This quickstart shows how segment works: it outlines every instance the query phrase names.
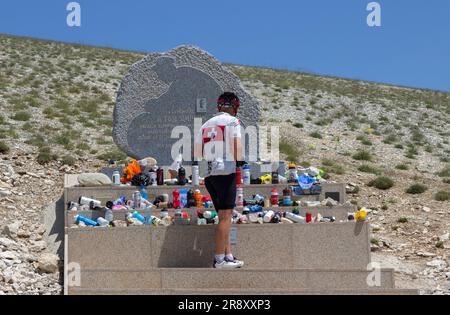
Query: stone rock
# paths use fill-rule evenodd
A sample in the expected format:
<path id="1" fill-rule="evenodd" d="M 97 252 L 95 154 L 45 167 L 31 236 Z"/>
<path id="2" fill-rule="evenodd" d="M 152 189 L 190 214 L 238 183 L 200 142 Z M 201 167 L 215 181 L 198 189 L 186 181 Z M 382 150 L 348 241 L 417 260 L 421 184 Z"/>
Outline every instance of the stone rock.
<path id="1" fill-rule="evenodd" d="M 0 238 L 0 246 L 3 246 L 7 248 L 12 247 L 14 245 L 16 245 L 16 242 L 10 239 L 6 238 Z"/>
<path id="2" fill-rule="evenodd" d="M 46 249 L 47 247 L 47 245 L 45 241 L 36 241 L 32 243 L 32 244 L 29 248 L 31 251 L 38 252 Z"/>
<path id="3" fill-rule="evenodd" d="M 5 226 L 2 232 L 2 234 L 14 239 L 15 237 L 16 239 L 20 226 L 18 222 L 16 222 Z"/>
<path id="4" fill-rule="evenodd" d="M 180 139 L 171 139 L 172 129 L 176 126 L 186 126 L 194 135 L 194 118 L 201 120 L 199 127 L 208 119 L 217 113 L 217 98 L 225 91 L 234 92 L 240 98 L 241 104 L 238 117 L 244 127 L 254 126 L 258 128 L 261 109 L 257 100 L 245 91 L 238 78 L 211 55 L 201 49 L 190 46 L 180 46 L 164 54 L 154 53 L 149 55 L 132 66 L 122 82 L 117 98 L 117 102 L 114 112 L 113 138 L 117 145 L 130 156 L 139 159 L 153 157 L 162 165 L 171 165 L 173 161 L 171 154 L 172 145 Z"/>
<path id="5" fill-rule="evenodd" d="M 59 265 L 58 267 L 59 262 L 59 258 L 57 255 L 49 253 L 43 253 L 39 258 L 37 262 L 38 268 L 41 271 L 45 273 L 54 273 L 58 271 Z"/>
<path id="6" fill-rule="evenodd" d="M 333 206 L 337 206 L 338 204 L 338 202 L 331 198 L 328 198 L 324 200 L 320 203 L 324 206 L 333 207 Z"/>
<path id="7" fill-rule="evenodd" d="M 11 195 L 11 191 L 7 190 L 3 188 L 0 188 L 0 198 L 6 197 L 10 195 Z"/>
<path id="8" fill-rule="evenodd" d="M 427 213 L 431 212 L 431 209 L 428 207 L 424 206 L 422 209 L 423 211 Z"/>
<path id="9" fill-rule="evenodd" d="M 4 251 L 6 252 L 1 252 L 0 255 L 0 259 L 13 260 L 17 260 L 18 258 L 17 254 L 15 252 L 9 251 Z"/>
<path id="10" fill-rule="evenodd" d="M 426 263 L 427 266 L 436 268 L 441 269 L 445 268 L 447 265 L 446 261 L 440 259 L 436 259 Z"/>
<path id="11" fill-rule="evenodd" d="M 78 176 L 78 181 L 81 186 L 88 187 L 92 187 L 109 185 L 113 184 L 110 178 L 104 174 L 100 173 L 83 173 Z"/>
<path id="12" fill-rule="evenodd" d="M 444 242 L 449 240 L 450 233 L 446 233 L 446 234 L 440 236 L 439 239 L 440 241 Z"/>

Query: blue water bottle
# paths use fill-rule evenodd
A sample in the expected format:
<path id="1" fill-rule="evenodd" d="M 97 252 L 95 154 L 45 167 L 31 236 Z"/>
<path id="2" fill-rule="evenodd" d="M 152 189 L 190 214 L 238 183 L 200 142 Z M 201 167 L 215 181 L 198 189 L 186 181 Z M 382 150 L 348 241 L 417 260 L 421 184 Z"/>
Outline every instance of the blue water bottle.
<path id="1" fill-rule="evenodd" d="M 80 221 L 81 222 L 85 223 L 86 226 L 97 226 L 98 224 L 97 222 L 90 219 L 86 217 L 80 215 L 76 215 L 75 217 L 74 215 L 74 219 L 77 225 Z"/>
<path id="2" fill-rule="evenodd" d="M 140 193 L 142 198 L 146 200 L 148 200 L 148 195 L 146 187 L 143 185 L 141 185 Z"/>

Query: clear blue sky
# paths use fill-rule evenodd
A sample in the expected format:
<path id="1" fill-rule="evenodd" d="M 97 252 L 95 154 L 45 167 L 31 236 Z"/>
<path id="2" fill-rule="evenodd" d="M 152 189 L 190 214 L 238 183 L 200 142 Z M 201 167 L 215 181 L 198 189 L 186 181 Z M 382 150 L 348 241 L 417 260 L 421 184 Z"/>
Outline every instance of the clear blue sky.
<path id="1" fill-rule="evenodd" d="M 181 44 L 194 44 L 208 51 L 224 62 L 292 69 L 321 74 L 450 91 L 450 0 L 379 0 L 382 7 L 382 27 L 369 29 L 366 22 L 367 15 L 366 6 L 372 0 L 222 0 L 80 0 L 82 27 L 69 29 L 66 22 L 68 0 L 2 0 L 0 7 L 0 33 L 10 34 L 140 51 L 164 51 Z"/>

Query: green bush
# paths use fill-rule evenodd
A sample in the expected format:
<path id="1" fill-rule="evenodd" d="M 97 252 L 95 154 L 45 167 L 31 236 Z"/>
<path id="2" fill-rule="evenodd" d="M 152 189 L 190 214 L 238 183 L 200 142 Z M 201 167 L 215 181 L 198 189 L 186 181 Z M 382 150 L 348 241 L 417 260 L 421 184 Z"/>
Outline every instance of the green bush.
<path id="1" fill-rule="evenodd" d="M 402 217 L 398 219 L 397 222 L 400 223 L 407 223 L 408 222 L 408 218 L 404 217 Z"/>
<path id="2" fill-rule="evenodd" d="M 11 118 L 17 121 L 29 121 L 31 118 L 31 114 L 28 112 L 24 111 L 20 111 L 18 112 Z"/>
<path id="3" fill-rule="evenodd" d="M 117 148 L 110 151 L 104 153 L 97 156 L 98 159 L 106 161 L 112 160 L 115 161 L 121 161 L 126 159 L 127 157 L 127 155 L 123 152 Z"/>
<path id="4" fill-rule="evenodd" d="M 72 166 L 75 164 L 76 160 L 73 156 L 69 155 L 65 155 L 61 160 L 62 164 Z"/>
<path id="5" fill-rule="evenodd" d="M 321 134 L 319 133 L 321 132 L 315 131 L 309 134 L 312 138 L 321 139 L 323 138 Z"/>
<path id="6" fill-rule="evenodd" d="M 4 142 L 2 141 L 0 141 L 0 154 L 5 154 L 9 152 L 10 150 L 9 146 Z"/>
<path id="7" fill-rule="evenodd" d="M 428 188 L 427 186 L 420 184 L 412 184 L 406 191 L 406 193 L 411 194 L 421 194 L 425 192 Z"/>
<path id="8" fill-rule="evenodd" d="M 437 173 L 438 176 L 441 177 L 450 177 L 450 166 L 445 167 L 444 169 Z"/>
<path id="9" fill-rule="evenodd" d="M 438 201 L 446 201 L 450 200 L 450 192 L 444 191 L 439 191 L 439 192 L 435 194 L 435 200 Z"/>
<path id="10" fill-rule="evenodd" d="M 365 164 L 358 167 L 358 170 L 362 172 L 376 174 L 374 175 L 378 175 L 382 172 L 376 168 L 367 164 Z"/>
<path id="11" fill-rule="evenodd" d="M 396 169 L 401 170 L 408 170 L 409 168 L 410 167 L 406 164 L 398 164 L 400 165 L 396 165 Z"/>
<path id="12" fill-rule="evenodd" d="M 389 189 L 394 186 L 394 181 L 391 179 L 387 177 L 381 176 L 368 183 L 369 187 L 375 187 L 381 190 L 385 190 Z"/>
<path id="13" fill-rule="evenodd" d="M 358 152 L 353 155 L 353 159 L 357 160 L 368 161 L 372 161 L 373 158 L 370 152 L 363 150 L 359 150 Z"/>
<path id="14" fill-rule="evenodd" d="M 37 159 L 37 162 L 42 165 L 46 164 L 52 161 L 57 160 L 57 155 L 53 153 L 49 147 L 42 147 L 39 152 Z"/>
<path id="15" fill-rule="evenodd" d="M 294 123 L 293 126 L 297 128 L 302 128 L 305 126 L 301 123 Z"/>
<path id="16" fill-rule="evenodd" d="M 281 140 L 279 145 L 279 149 L 281 153 L 287 156 L 287 160 L 293 162 L 297 163 L 300 155 L 300 153 L 297 148 L 293 145 L 283 140 Z"/>

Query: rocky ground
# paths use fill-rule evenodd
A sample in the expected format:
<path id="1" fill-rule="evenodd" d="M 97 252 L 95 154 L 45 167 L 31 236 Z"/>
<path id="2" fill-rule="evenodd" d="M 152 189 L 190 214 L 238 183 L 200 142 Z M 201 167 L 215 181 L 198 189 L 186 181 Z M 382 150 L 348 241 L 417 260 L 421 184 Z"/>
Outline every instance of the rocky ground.
<path id="1" fill-rule="evenodd" d="M 280 126 L 282 157 L 304 166 L 312 165 L 324 168 L 332 181 L 346 182 L 354 193 L 349 196 L 352 203 L 369 208 L 373 230 L 372 243 L 374 260 L 397 270 L 397 286 L 403 288 L 419 288 L 423 294 L 450 294 L 450 240 L 450 202 L 445 192 L 450 193 L 450 127 L 450 95 L 444 93 L 259 68 L 228 65 L 242 80 L 247 89 L 258 98 L 263 108 L 262 124 Z M 141 54 L 4 36 L 0 36 L 0 175 L 0 294 L 60 294 L 62 281 L 59 271 L 61 267 L 45 241 L 46 229 L 42 222 L 46 205 L 56 202 L 62 195 L 64 174 L 98 170 L 109 159 L 120 160 L 126 158 L 114 145 L 111 137 L 112 115 L 115 95 L 122 77 L 131 64 L 141 58 Z M 369 182 L 381 175 L 393 180 L 393 187 L 384 190 L 369 186 Z M 426 188 L 415 195 L 405 192 L 412 184 L 421 184 Z"/>

